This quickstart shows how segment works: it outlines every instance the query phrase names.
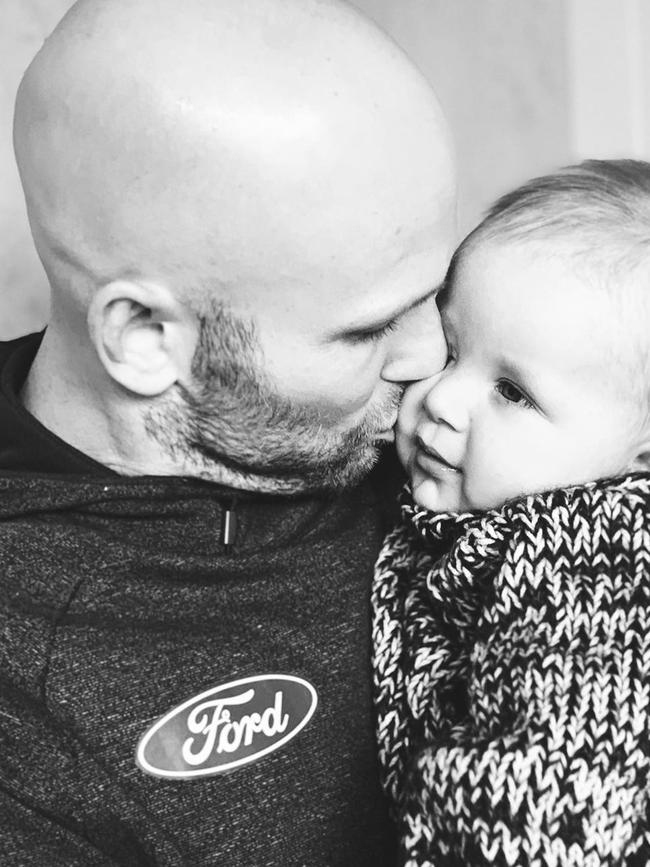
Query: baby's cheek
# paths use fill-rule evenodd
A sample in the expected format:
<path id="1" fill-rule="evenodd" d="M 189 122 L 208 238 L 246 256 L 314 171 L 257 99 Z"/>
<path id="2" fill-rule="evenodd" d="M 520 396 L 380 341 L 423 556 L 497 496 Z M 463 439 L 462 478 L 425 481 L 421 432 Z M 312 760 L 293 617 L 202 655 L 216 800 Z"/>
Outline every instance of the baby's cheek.
<path id="1" fill-rule="evenodd" d="M 412 493 L 416 504 L 431 511 L 437 512 L 443 510 L 440 486 L 436 480 L 429 478 L 416 478 L 411 479 Z"/>
<path id="2" fill-rule="evenodd" d="M 400 460 L 407 472 L 411 472 L 410 465 L 414 456 L 415 448 L 414 438 L 419 417 L 419 404 L 413 397 L 409 398 L 409 388 L 405 395 L 400 406 L 395 431 L 397 452 Z"/>
<path id="3" fill-rule="evenodd" d="M 482 458 L 476 456 L 465 467 L 462 489 L 462 496 L 465 508 L 472 510 L 485 510 L 499 506 L 516 493 L 519 486 L 518 469 L 515 462 L 504 459 L 500 461 L 493 453 Z"/>
<path id="4" fill-rule="evenodd" d="M 399 409 L 398 418 L 398 425 L 405 430 L 412 430 L 416 423 L 422 407 L 422 383 L 416 383 L 406 388 L 402 397 Z"/>
<path id="5" fill-rule="evenodd" d="M 400 425 L 398 421 L 395 431 L 395 442 L 397 452 L 400 462 L 411 478 L 412 472 L 412 464 L 415 451 L 415 447 L 413 438 L 411 434 L 406 432 Z"/>
<path id="6" fill-rule="evenodd" d="M 437 512 L 450 511 L 456 512 L 468 508 L 464 503 L 461 488 L 461 478 L 457 475 L 445 475 L 440 478 L 436 478 L 422 472 L 415 471 L 411 480 L 411 485 L 415 502 L 419 505 L 431 511 Z"/>

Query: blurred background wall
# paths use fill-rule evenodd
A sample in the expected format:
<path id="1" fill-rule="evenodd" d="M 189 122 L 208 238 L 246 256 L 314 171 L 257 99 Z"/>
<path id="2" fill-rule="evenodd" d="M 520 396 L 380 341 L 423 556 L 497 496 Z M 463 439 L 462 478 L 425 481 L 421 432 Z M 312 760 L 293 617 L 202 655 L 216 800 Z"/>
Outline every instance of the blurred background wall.
<path id="1" fill-rule="evenodd" d="M 467 232 L 494 197 L 525 178 L 586 156 L 630 156 L 650 158 L 650 13 L 648 0 L 350 0 L 396 39 L 434 85 L 449 119 L 456 140 L 460 172 L 460 232 Z M 72 4 L 72 0 L 0 0 L 0 340 L 40 327 L 47 319 L 47 282 L 32 246 L 11 146 L 11 125 L 14 97 L 22 72 L 56 22 Z"/>

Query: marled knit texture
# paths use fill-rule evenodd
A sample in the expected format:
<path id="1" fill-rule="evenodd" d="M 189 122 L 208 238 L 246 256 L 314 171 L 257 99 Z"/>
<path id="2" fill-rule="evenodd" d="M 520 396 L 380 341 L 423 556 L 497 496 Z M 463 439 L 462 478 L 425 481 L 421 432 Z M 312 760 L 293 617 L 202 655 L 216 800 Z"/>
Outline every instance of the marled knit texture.
<path id="1" fill-rule="evenodd" d="M 650 864 L 650 477 L 637 475 L 524 498 L 482 515 L 433 514 L 405 502 L 402 523 L 387 539 L 378 562 L 373 590 L 375 682 L 379 746 L 385 784 L 401 829 L 401 865 L 514 865 L 518 867 L 632 865 Z"/>

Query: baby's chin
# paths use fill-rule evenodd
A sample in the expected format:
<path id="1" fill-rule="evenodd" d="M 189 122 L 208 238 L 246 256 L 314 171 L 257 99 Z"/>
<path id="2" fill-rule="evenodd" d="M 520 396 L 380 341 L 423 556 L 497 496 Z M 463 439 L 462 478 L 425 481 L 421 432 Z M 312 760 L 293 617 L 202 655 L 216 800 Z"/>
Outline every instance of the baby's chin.
<path id="1" fill-rule="evenodd" d="M 453 486 L 444 483 L 430 477 L 416 477 L 411 480 L 412 497 L 417 505 L 434 512 L 456 512 L 465 511 L 471 508 L 460 491 Z"/>

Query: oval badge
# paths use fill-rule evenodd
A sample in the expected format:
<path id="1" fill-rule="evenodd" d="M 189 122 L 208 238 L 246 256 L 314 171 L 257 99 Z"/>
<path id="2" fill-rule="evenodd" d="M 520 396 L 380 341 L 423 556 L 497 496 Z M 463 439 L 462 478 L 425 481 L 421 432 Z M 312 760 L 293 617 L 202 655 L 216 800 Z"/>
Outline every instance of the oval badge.
<path id="1" fill-rule="evenodd" d="M 297 735 L 307 724 L 315 712 L 318 700 L 315 688 L 304 679 L 291 675 L 267 674 L 229 682 L 206 691 L 186 701 L 163 716 L 143 735 L 137 747 L 136 762 L 143 771 L 154 776 L 169 778 L 190 778 L 222 773 L 252 762 L 280 748 Z"/>

